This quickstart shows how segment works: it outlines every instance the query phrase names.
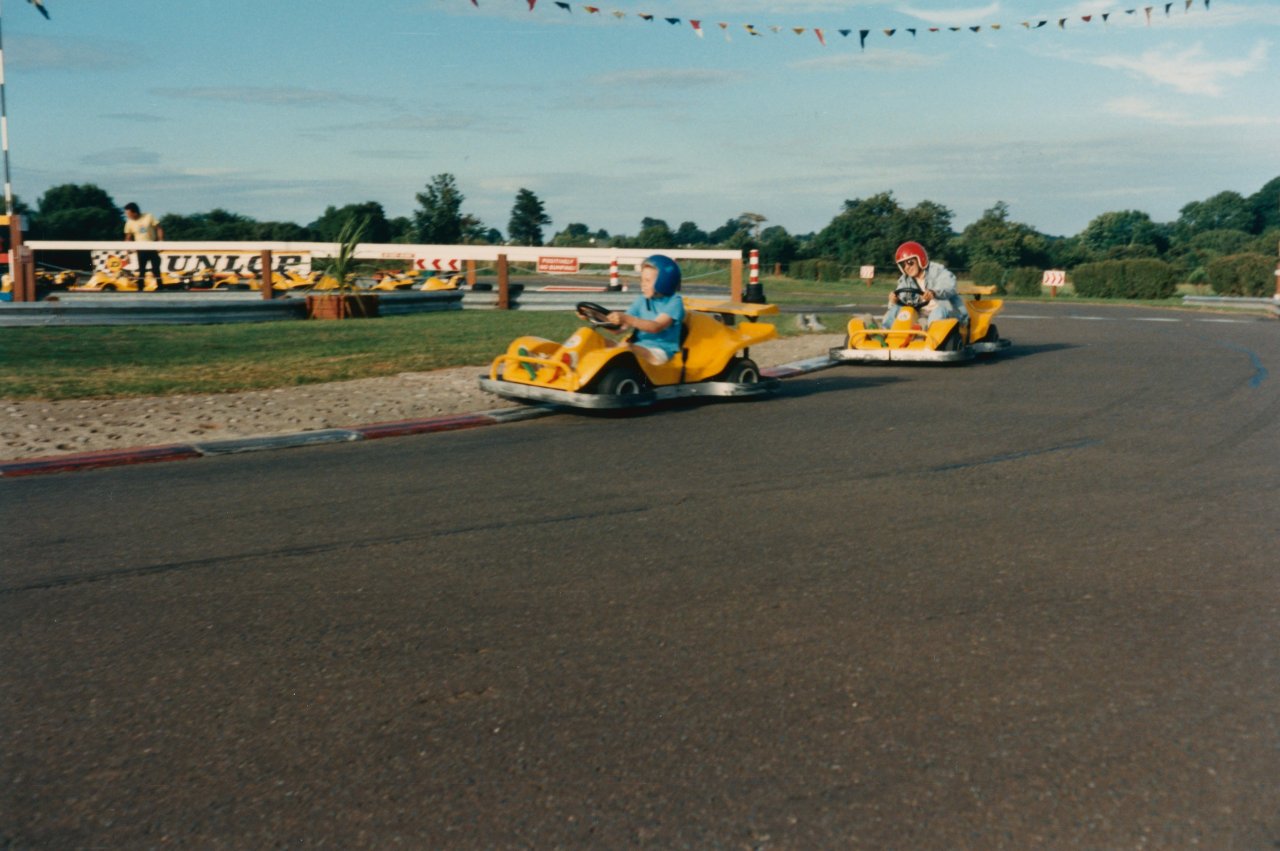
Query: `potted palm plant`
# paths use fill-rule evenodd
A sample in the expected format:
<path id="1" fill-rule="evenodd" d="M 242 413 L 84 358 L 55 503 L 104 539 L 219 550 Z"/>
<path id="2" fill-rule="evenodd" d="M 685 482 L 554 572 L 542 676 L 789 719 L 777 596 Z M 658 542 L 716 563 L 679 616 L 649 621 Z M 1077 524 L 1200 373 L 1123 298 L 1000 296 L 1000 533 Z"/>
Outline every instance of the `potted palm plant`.
<path id="1" fill-rule="evenodd" d="M 356 221 L 353 217 L 343 228 L 339 235 L 337 253 L 322 265 L 322 274 L 319 281 L 306 297 L 306 312 L 309 319 L 373 318 L 379 314 L 378 295 L 359 291 L 355 283 L 355 253 L 367 227 L 367 220 Z"/>

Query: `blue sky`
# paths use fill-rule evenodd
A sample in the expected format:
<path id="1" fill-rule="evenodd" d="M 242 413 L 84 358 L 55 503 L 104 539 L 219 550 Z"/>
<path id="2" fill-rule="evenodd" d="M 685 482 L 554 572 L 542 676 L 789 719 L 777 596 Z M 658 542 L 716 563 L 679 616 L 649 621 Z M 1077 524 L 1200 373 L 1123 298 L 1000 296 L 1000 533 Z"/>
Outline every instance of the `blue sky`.
<path id="1" fill-rule="evenodd" d="M 764 3 L 751 0 L 594 0 L 601 14 L 518 0 L 436 0 L 45 0 L 51 21 L 20 0 L 7 0 L 2 9 L 13 182 L 16 193 L 33 206 L 45 189 L 63 183 L 93 183 L 158 215 L 224 208 L 260 219 L 309 223 L 330 205 L 379 200 L 391 216 L 411 214 L 415 194 L 438 172 L 455 174 L 467 211 L 505 232 L 516 191 L 528 187 L 544 201 L 555 232 L 571 222 L 633 235 L 645 216 L 713 228 L 747 210 L 799 234 L 822 228 L 848 200 L 888 190 L 906 207 L 928 198 L 953 210 L 958 230 L 1001 200 L 1013 218 L 1051 234 L 1074 235 L 1100 212 L 1134 208 L 1171 222 L 1181 206 L 1228 189 L 1249 195 L 1280 173 L 1280 90 L 1275 40 L 1280 33 L 1280 3 L 1270 0 L 1177 1 L 1166 17 L 1163 3 L 1015 0 L 970 4 L 934 0 Z M 705 36 L 697 38 L 688 20 L 701 19 Z M 858 29 L 872 30 L 859 50 Z M 1149 27 L 1141 10 L 1154 5 Z"/>

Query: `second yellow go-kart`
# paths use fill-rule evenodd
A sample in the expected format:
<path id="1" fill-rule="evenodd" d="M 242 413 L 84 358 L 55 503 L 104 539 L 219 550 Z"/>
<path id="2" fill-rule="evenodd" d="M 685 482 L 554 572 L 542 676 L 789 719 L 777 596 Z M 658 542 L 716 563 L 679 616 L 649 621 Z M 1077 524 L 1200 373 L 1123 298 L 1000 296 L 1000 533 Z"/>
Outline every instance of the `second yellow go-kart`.
<path id="1" fill-rule="evenodd" d="M 970 317 L 967 324 L 953 318 L 936 320 L 923 329 L 918 321 L 923 303 L 920 290 L 907 288 L 895 290 L 900 308 L 894 322 L 889 328 L 869 328 L 862 318 L 854 318 L 848 323 L 846 345 L 829 350 L 830 359 L 839 362 L 951 362 L 969 360 L 978 355 L 993 354 L 1012 345 L 1009 340 L 1001 338 L 993 319 L 1003 306 L 1003 300 L 988 297 L 995 291 L 995 287 L 966 287 L 959 290 L 966 298 L 965 305 Z"/>
<path id="2" fill-rule="evenodd" d="M 680 351 L 665 364 L 655 365 L 636 355 L 628 346 L 615 343 L 596 329 L 617 330 L 607 322 L 608 310 L 595 303 L 581 302 L 577 312 L 589 322 L 563 343 L 532 336 L 519 337 L 492 363 L 488 375 L 480 378 L 480 387 L 508 399 L 594 409 L 642 407 L 663 400 L 699 396 L 742 397 L 770 392 L 780 385 L 777 379 L 764 377 L 749 355 L 749 347 L 775 338 L 778 330 L 770 323 L 757 321 L 762 315 L 777 314 L 776 306 L 684 299 L 686 311 Z"/>

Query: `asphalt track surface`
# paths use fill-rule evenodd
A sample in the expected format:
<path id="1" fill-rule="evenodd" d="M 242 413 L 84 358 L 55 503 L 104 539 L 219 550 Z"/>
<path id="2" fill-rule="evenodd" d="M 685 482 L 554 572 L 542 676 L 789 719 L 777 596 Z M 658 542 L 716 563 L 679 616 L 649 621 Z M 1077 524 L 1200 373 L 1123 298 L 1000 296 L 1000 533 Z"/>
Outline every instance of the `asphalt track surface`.
<path id="1" fill-rule="evenodd" d="M 844 366 L 792 379 L 769 401 L 683 405 L 628 418 L 566 415 L 478 430 L 0 481 L 5 523 L 0 613 L 0 848 L 532 847 L 789 848 L 1275 848 L 1280 842 L 1280 328 L 1275 321 L 1121 309 L 1011 306 L 1000 326 L 1016 347 L 1000 359 L 955 367 Z"/>

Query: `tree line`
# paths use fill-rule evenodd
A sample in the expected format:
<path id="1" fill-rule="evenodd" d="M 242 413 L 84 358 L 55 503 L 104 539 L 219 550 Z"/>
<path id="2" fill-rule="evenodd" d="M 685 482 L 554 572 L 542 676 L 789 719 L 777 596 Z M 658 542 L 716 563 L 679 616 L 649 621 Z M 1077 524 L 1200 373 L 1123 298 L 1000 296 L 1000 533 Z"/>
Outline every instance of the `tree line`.
<path id="1" fill-rule="evenodd" d="M 754 211 L 743 213 L 708 231 L 687 220 L 672 228 L 665 219 L 644 217 L 635 235 L 614 234 L 573 221 L 544 243 L 544 228 L 552 223 L 541 198 L 524 187 L 515 196 L 505 234 L 463 210 L 465 198 L 452 174 L 434 176 L 415 197 L 417 206 L 409 217 L 388 217 L 380 203 L 372 201 L 329 207 L 309 225 L 259 220 L 222 209 L 186 215 L 168 213 L 159 218 L 168 239 L 190 241 L 335 241 L 351 221 L 364 223 L 363 241 L 377 243 L 550 245 L 642 248 L 711 247 L 759 251 L 766 270 L 777 265 L 806 277 L 854 277 L 862 264 L 890 267 L 895 246 L 911 238 L 949 266 L 1001 284 L 1015 270 L 1056 268 L 1070 270 L 1089 263 L 1143 259 L 1165 262 L 1180 281 L 1205 283 L 1215 259 L 1241 255 L 1271 258 L 1280 244 L 1280 177 L 1274 178 L 1249 197 L 1229 190 L 1183 205 L 1175 222 L 1156 222 L 1147 213 L 1132 209 L 1100 213 L 1078 235 L 1053 237 L 1010 218 L 1008 205 L 999 201 L 959 232 L 953 228 L 954 212 L 929 199 L 905 208 L 890 191 L 846 201 L 830 222 L 816 233 L 793 234 Z M 66 184 L 48 189 L 33 211 L 18 201 L 17 209 L 31 220 L 30 239 L 120 239 L 124 214 L 107 192 L 92 184 Z"/>

